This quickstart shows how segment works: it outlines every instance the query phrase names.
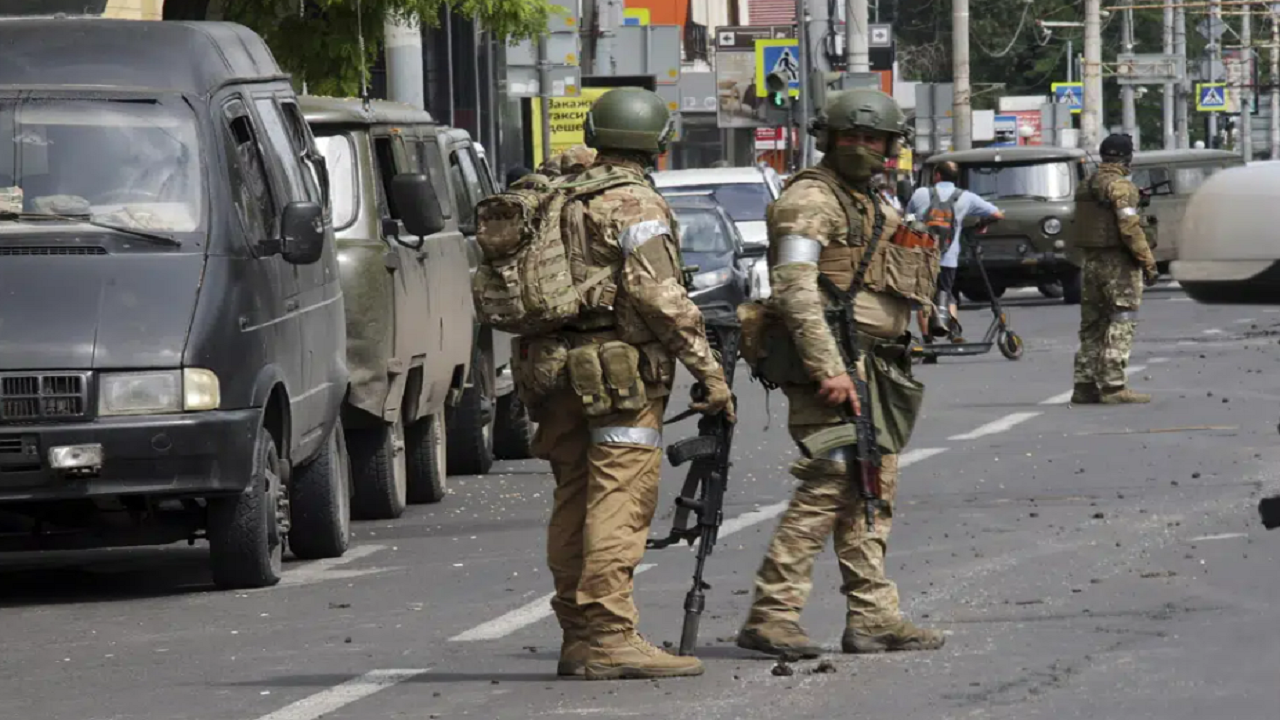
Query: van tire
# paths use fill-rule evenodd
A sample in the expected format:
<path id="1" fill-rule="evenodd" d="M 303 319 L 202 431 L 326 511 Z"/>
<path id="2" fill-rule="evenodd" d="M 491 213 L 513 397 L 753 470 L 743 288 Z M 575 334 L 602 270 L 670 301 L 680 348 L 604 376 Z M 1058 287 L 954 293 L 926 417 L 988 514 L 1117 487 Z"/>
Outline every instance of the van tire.
<path id="1" fill-rule="evenodd" d="M 408 502 L 413 504 L 438 503 L 447 495 L 446 477 L 447 473 L 447 434 L 444 411 L 440 410 L 409 425 L 406 438 L 408 481 Z"/>
<path id="2" fill-rule="evenodd" d="M 341 557 L 348 549 L 350 537 L 351 501 L 351 473 L 344 432 L 339 418 L 327 439 L 323 451 L 314 459 L 305 465 L 295 469 L 290 484 L 290 529 L 288 537 L 289 547 L 295 557 L 306 560 Z"/>
<path id="3" fill-rule="evenodd" d="M 1062 296 L 1064 305 L 1077 305 L 1081 303 L 1082 285 L 1082 274 L 1080 268 L 1071 268 L 1063 273 L 1062 278 L 1063 295 Z"/>
<path id="4" fill-rule="evenodd" d="M 281 580 L 285 533 L 281 523 L 282 509 L 288 508 L 283 501 L 283 483 L 280 454 L 275 440 L 266 427 L 259 427 L 255 442 L 254 457 L 250 480 L 245 489 L 234 496 L 209 498 L 207 505 L 207 535 L 210 546 L 210 560 L 213 582 L 220 589 L 246 589 L 273 586 Z"/>
<path id="5" fill-rule="evenodd" d="M 465 389 L 457 406 L 450 409 L 447 413 L 448 436 L 447 471 L 449 475 L 482 475 L 489 472 L 494 462 L 495 417 L 493 396 L 496 383 L 492 358 L 483 352 L 477 351 L 471 366 L 471 385 Z"/>
<path id="6" fill-rule="evenodd" d="M 532 445 L 537 426 L 530 417 L 527 409 L 520 400 L 515 390 L 497 399 L 497 415 L 494 438 L 495 455 L 502 460 L 520 460 L 533 458 Z"/>
<path id="7" fill-rule="evenodd" d="M 407 506 L 408 482 L 403 423 L 399 420 L 391 424 L 384 423 L 376 428 L 346 431 L 346 440 L 352 470 L 351 474 L 353 486 L 352 511 L 354 518 L 362 520 L 383 520 L 400 518 Z"/>

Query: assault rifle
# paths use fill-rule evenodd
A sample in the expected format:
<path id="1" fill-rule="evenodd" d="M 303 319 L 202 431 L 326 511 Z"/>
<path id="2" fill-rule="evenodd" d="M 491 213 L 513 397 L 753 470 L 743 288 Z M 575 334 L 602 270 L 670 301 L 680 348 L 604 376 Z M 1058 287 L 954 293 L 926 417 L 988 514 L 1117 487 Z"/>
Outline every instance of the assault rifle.
<path id="1" fill-rule="evenodd" d="M 811 435 L 801 443 L 801 449 L 808 458 L 819 457 L 832 450 L 854 446 L 853 462 L 846 461 L 851 480 L 856 483 L 863 501 L 865 521 L 868 531 L 875 530 L 875 511 L 888 505 L 882 496 L 880 468 L 881 456 L 871 415 L 871 399 L 868 384 L 858 375 L 857 366 L 862 355 L 857 336 L 852 294 L 839 288 L 825 274 L 819 274 L 819 282 L 838 303 L 838 309 L 832 311 L 838 331 L 838 343 L 849 375 L 855 386 L 857 401 L 841 408 L 844 423 Z"/>
<path id="2" fill-rule="evenodd" d="M 698 424 L 698 434 L 667 446 L 666 455 L 674 468 L 690 462 L 686 479 L 679 496 L 675 499 L 676 511 L 671 531 L 666 538 L 648 540 L 646 546 L 651 549 L 663 549 L 679 542 L 698 543 L 692 587 L 686 596 L 684 606 L 685 613 L 679 647 L 679 655 L 691 655 L 696 645 L 701 615 L 705 607 L 705 591 L 712 587 L 703 580 L 706 559 L 713 551 L 723 519 L 723 503 L 728 477 L 734 426 L 723 412 L 701 418 Z M 712 349 L 718 351 L 727 382 L 732 391 L 735 366 L 738 358 L 741 328 L 734 313 L 705 316 L 707 336 Z M 706 388 L 698 382 L 692 391 L 694 401 L 705 398 Z M 674 423 L 691 416 L 698 411 L 688 410 L 664 422 Z M 696 525 L 688 527 L 689 512 L 696 514 Z"/>

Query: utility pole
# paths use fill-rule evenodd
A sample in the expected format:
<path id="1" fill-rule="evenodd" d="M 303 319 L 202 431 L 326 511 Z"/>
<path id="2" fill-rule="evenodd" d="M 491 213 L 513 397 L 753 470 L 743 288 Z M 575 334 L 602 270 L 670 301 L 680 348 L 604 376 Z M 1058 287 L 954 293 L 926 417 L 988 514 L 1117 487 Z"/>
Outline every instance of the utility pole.
<path id="1" fill-rule="evenodd" d="M 1134 141 L 1135 150 L 1140 150 L 1140 140 L 1137 129 L 1135 98 L 1135 85 L 1122 85 L 1122 132 L 1131 136 Z M 1133 54 L 1134 45 L 1132 9 L 1121 10 L 1123 47 L 1126 54 Z"/>
<path id="2" fill-rule="evenodd" d="M 1209 45 L 1210 55 L 1210 75 L 1209 82 L 1218 82 L 1217 69 L 1221 62 L 1221 44 L 1223 35 L 1212 39 Z M 1209 113 L 1207 147 L 1213 148 L 1218 137 L 1218 112 Z M 1221 13 L 1220 0 L 1209 0 L 1209 25 L 1211 29 L 1216 28 L 1221 21 Z"/>
<path id="3" fill-rule="evenodd" d="M 798 146 L 798 169 L 809 167 L 811 163 L 811 155 L 808 131 L 810 96 L 816 89 L 809 87 L 814 64 L 809 54 L 807 41 L 809 20 L 806 0 L 796 0 L 796 16 L 801 94 L 799 99 L 797 136 Z M 793 132 L 789 126 L 788 133 Z M 795 102 L 789 103 L 794 106 Z"/>
<path id="4" fill-rule="evenodd" d="M 953 81 L 954 85 L 953 118 L 953 145 L 956 150 L 967 150 L 972 148 L 972 130 L 969 37 L 970 21 L 969 0 L 953 0 Z"/>
<path id="5" fill-rule="evenodd" d="M 1252 134 L 1252 112 L 1253 92 L 1251 87 L 1254 75 L 1251 71 L 1254 66 L 1252 42 L 1252 25 L 1251 21 L 1252 5 L 1245 5 L 1242 20 L 1240 37 L 1244 52 L 1245 65 L 1244 77 L 1240 90 L 1241 101 L 1240 118 L 1237 132 L 1241 134 L 1241 147 L 1243 159 L 1248 162 L 1253 160 Z"/>
<path id="6" fill-rule="evenodd" d="M 1177 137 L 1177 148 L 1185 149 L 1190 148 L 1188 120 L 1188 98 L 1190 91 L 1189 73 L 1184 75 L 1176 90 L 1175 121 Z M 1185 61 L 1187 57 L 1186 30 L 1186 17 L 1185 8 L 1180 6 L 1176 8 L 1174 34 L 1175 54 L 1180 55 Z"/>
<path id="7" fill-rule="evenodd" d="M 550 64 L 548 60 L 548 45 L 547 34 L 538 37 L 537 50 L 537 56 L 539 83 L 538 94 L 540 106 L 540 126 L 542 154 L 539 163 L 547 161 L 552 156 L 551 145 L 550 100 L 551 85 L 550 74 Z"/>
<path id="8" fill-rule="evenodd" d="M 386 74 L 388 99 L 408 104 L 420 109 L 425 109 L 425 95 L 422 38 L 419 20 L 415 17 L 400 18 L 389 12 L 384 18 Z"/>
<path id="9" fill-rule="evenodd" d="M 868 9 L 868 0 L 848 0 L 846 7 L 846 40 L 847 66 L 849 72 L 870 72 L 869 47 Z"/>
<path id="10" fill-rule="evenodd" d="M 1100 0 L 1085 0 L 1085 23 L 1083 85 L 1083 106 L 1081 115 L 1080 142 L 1081 148 L 1090 153 L 1097 152 L 1100 141 L 1100 128 L 1102 120 L 1101 54 L 1100 19 Z"/>
<path id="11" fill-rule="evenodd" d="M 1280 37 L 1280 18 L 1273 9 L 1271 13 L 1271 38 L 1270 59 L 1271 63 L 1270 72 L 1270 156 L 1271 160 L 1280 160 L 1280 81 Z"/>
<path id="12" fill-rule="evenodd" d="M 1163 90 L 1163 117 L 1162 122 L 1163 144 L 1164 149 L 1168 150 L 1177 148 L 1177 141 L 1174 112 L 1176 94 L 1174 83 L 1165 83 Z M 1163 39 L 1162 51 L 1166 56 L 1174 54 L 1174 12 L 1171 0 L 1166 0 L 1163 9 Z"/>

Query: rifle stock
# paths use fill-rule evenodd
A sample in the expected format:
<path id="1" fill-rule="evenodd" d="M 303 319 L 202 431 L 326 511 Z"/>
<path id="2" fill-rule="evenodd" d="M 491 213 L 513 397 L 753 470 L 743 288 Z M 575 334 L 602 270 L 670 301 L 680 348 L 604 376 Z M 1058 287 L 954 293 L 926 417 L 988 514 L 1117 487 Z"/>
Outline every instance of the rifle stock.
<path id="1" fill-rule="evenodd" d="M 661 549 L 683 541 L 697 545 L 692 587 L 686 596 L 679 655 L 691 655 L 695 649 L 702 615 L 706 605 L 705 591 L 711 587 L 703 579 L 706 560 L 713 550 L 723 519 L 723 503 L 728 477 L 734 425 L 729 422 L 723 411 L 715 415 L 702 417 L 698 423 L 698 435 L 676 442 L 667 448 L 667 458 L 675 468 L 688 463 L 689 467 L 681 492 L 675 500 L 676 512 L 671 531 L 666 538 L 648 540 L 646 546 L 651 549 Z M 738 357 L 741 328 L 734 317 L 707 318 L 706 326 L 709 344 L 719 353 L 727 384 L 732 389 L 735 369 Z M 692 528 L 687 525 L 690 512 L 696 516 L 696 523 Z M 695 395 L 700 391 L 700 385 L 695 385 Z"/>

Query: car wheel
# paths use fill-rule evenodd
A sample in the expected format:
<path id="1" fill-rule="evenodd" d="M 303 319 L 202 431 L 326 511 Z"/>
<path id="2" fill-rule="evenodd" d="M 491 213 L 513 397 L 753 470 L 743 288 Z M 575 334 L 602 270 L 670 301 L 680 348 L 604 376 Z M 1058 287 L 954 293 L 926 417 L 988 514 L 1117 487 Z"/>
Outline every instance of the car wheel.
<path id="1" fill-rule="evenodd" d="M 371 429 L 351 430 L 346 432 L 354 489 L 352 504 L 354 517 L 363 520 L 395 519 L 402 515 L 407 505 L 408 475 L 406 464 L 405 427 L 401 420 Z"/>
<path id="2" fill-rule="evenodd" d="M 447 469 L 447 434 L 443 410 L 408 425 L 407 432 L 408 501 L 415 504 L 441 502 L 447 493 L 446 481 Z"/>
<path id="3" fill-rule="evenodd" d="M 1064 291 L 1061 281 L 1057 280 L 1051 281 L 1043 281 L 1037 284 L 1038 291 L 1046 298 L 1057 299 L 1062 297 Z"/>
<path id="4" fill-rule="evenodd" d="M 273 586 L 281 580 L 284 544 L 288 526 L 288 506 L 283 490 L 280 455 L 276 441 L 265 427 L 260 427 L 255 442 L 254 460 L 249 483 L 242 492 L 230 497 L 209 498 L 207 509 L 207 533 L 210 546 L 210 561 L 214 584 L 221 589 L 243 589 Z"/>
<path id="5" fill-rule="evenodd" d="M 528 410 L 519 399 L 517 392 L 513 391 L 498 399 L 494 449 L 497 457 L 504 460 L 520 460 L 533 457 L 532 448 L 533 439 L 536 433 L 537 425 L 530 417 Z"/>
<path id="6" fill-rule="evenodd" d="M 447 412 L 448 438 L 448 475 L 480 475 L 489 472 L 494 461 L 494 427 L 495 423 L 494 400 L 496 381 L 492 358 L 482 352 L 478 352 L 472 363 L 472 384 L 463 393 L 458 405 Z"/>
<path id="7" fill-rule="evenodd" d="M 350 465 L 341 420 L 338 420 L 326 443 L 324 450 L 308 464 L 295 469 L 290 484 L 290 528 L 287 542 L 294 556 L 300 559 L 340 558 L 346 551 L 350 541 L 351 487 Z"/>

